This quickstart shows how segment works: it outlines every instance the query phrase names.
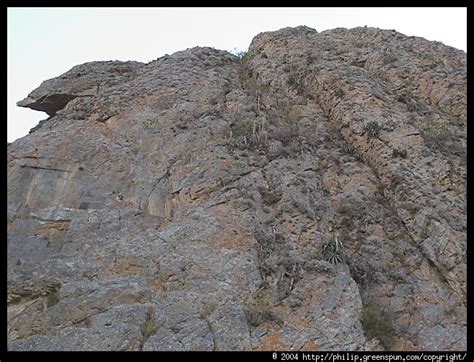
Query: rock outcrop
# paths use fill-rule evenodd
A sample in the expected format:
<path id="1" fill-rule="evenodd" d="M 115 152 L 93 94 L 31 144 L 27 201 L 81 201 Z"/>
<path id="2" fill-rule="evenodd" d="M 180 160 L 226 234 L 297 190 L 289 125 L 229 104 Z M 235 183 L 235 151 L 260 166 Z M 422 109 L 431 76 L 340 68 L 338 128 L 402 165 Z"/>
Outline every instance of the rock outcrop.
<path id="1" fill-rule="evenodd" d="M 93 62 L 77 66 L 61 76 L 44 82 L 18 105 L 45 112 L 50 116 L 27 135 L 8 146 L 8 349 L 17 350 L 466 350 L 466 53 L 442 44 L 374 28 L 337 29 L 321 32 L 302 26 L 256 35 L 243 59 L 216 49 L 197 47 L 165 56 L 146 64 L 135 62 Z"/>

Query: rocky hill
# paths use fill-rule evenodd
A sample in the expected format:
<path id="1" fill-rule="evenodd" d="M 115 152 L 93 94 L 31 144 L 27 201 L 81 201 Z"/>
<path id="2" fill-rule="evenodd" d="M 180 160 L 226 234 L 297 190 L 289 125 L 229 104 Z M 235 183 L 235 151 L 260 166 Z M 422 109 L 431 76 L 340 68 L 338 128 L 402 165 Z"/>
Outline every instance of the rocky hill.
<path id="1" fill-rule="evenodd" d="M 149 63 L 108 61 L 86 63 L 42 84 L 17 105 L 45 112 L 50 116 L 8 148 L 8 349 L 17 350 L 466 350 L 466 53 L 443 44 L 375 28 L 336 29 L 320 32 L 305 26 L 258 34 L 242 59 L 222 50 L 198 47 L 165 56 Z"/>

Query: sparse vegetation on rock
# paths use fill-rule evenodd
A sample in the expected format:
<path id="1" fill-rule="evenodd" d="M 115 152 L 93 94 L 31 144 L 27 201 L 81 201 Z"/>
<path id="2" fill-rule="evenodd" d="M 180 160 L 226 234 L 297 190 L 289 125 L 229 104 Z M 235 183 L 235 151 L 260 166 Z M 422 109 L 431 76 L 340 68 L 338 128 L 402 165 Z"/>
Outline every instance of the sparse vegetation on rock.
<path id="1" fill-rule="evenodd" d="M 466 350 L 466 53 L 441 44 L 391 31 L 367 27 L 318 31 L 304 26 L 257 34 L 244 55 L 200 46 L 164 56 L 148 63 L 108 61 L 82 64 L 34 89 L 19 105 L 50 114 L 29 135 L 8 145 L 7 165 L 8 350 L 298 350 L 310 348 L 341 350 Z"/>
<path id="2" fill-rule="evenodd" d="M 387 350 L 392 350 L 396 334 L 393 324 L 393 317 L 391 312 L 387 308 L 382 306 L 376 302 L 371 301 L 363 305 L 362 318 L 362 324 L 368 339 L 377 338 Z"/>

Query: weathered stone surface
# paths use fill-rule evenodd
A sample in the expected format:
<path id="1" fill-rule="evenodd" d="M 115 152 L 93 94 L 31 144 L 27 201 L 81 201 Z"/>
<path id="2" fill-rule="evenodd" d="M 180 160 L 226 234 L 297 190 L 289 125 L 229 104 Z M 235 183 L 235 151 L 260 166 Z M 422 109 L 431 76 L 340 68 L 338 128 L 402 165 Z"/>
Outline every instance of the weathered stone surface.
<path id="1" fill-rule="evenodd" d="M 39 88 L 30 93 L 28 97 L 17 103 L 18 106 L 24 107 L 46 112 L 50 116 L 54 116 L 57 111 L 61 110 L 72 100 L 78 97 L 93 97 L 101 91 L 125 82 L 134 76 L 136 70 L 145 64 L 134 62 L 107 61 L 105 62 L 91 62 L 76 66 L 62 76 L 48 80 L 42 83 Z"/>
<path id="2" fill-rule="evenodd" d="M 224 51 L 198 47 L 168 55 L 146 64 L 135 62 L 95 62 L 79 65 L 57 78 L 46 81 L 18 105 L 47 112 L 50 116 L 27 136 L 8 145 L 8 349 L 15 350 L 455 350 L 466 349 L 466 53 L 441 44 L 373 28 L 337 29 L 321 32 L 304 26 L 256 35 L 242 60 Z M 343 243 L 331 260 L 328 246 Z M 370 329 L 374 322 L 387 327 L 383 331 Z"/>

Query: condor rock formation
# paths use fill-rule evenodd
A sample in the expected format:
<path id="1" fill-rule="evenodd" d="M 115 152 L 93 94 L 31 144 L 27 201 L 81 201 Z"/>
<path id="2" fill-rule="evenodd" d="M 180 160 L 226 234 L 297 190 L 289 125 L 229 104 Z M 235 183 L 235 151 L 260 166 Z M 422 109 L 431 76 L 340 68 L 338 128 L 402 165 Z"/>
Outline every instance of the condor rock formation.
<path id="1" fill-rule="evenodd" d="M 198 47 L 165 56 L 149 63 L 108 61 L 86 63 L 42 84 L 17 105 L 46 112 L 50 117 L 8 147 L 8 344 L 9 350 L 463 350 L 466 346 L 466 53 L 443 44 L 375 28 L 336 29 L 320 32 L 305 26 L 258 34 L 242 59 L 222 50 Z"/>

